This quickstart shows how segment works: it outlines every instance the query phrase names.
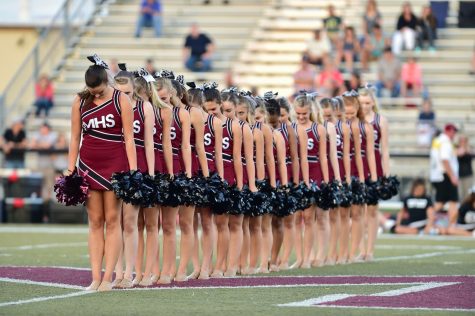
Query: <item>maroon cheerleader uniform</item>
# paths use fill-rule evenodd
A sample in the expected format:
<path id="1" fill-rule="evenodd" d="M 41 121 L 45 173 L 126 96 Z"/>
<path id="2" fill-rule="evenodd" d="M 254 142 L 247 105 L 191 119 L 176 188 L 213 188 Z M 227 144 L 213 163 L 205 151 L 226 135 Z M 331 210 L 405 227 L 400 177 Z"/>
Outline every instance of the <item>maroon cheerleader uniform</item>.
<path id="1" fill-rule="evenodd" d="M 300 150 L 299 147 L 298 130 L 298 126 L 296 122 L 291 122 L 291 126 L 294 131 L 296 136 L 297 146 L 297 152 L 301 151 Z M 291 177 L 294 183 L 299 183 L 300 179 L 301 178 L 302 178 L 301 172 L 302 174 L 301 168 L 299 168 L 299 179 L 293 179 L 293 172 L 289 173 L 289 180 Z M 290 169 L 292 169 L 291 164 L 292 164 L 290 161 Z M 287 167 L 288 171 L 289 169 L 289 164 Z"/>
<path id="2" fill-rule="evenodd" d="M 345 179 L 345 172 L 343 156 L 343 152 L 344 152 L 343 148 L 344 144 L 343 142 L 344 138 L 342 122 L 341 120 L 338 120 L 335 125 L 336 129 L 336 143 L 337 157 L 339 166 L 340 176 L 342 180 Z"/>
<path id="3" fill-rule="evenodd" d="M 148 168 L 146 158 L 144 138 L 145 130 L 145 117 L 143 105 L 143 100 L 138 100 L 134 109 L 134 119 L 133 124 L 134 136 L 134 140 L 136 148 L 137 164 L 137 168 L 143 173 L 148 173 Z"/>
<path id="4" fill-rule="evenodd" d="M 162 143 L 163 129 L 163 122 L 161 116 L 161 109 L 154 109 L 155 115 L 155 123 L 153 139 L 154 139 L 155 166 L 155 173 L 166 173 L 168 172 L 165 167 L 166 166 L 164 156 Z"/>
<path id="5" fill-rule="evenodd" d="M 214 126 L 214 115 L 208 115 L 207 119 L 204 126 L 204 147 L 208 165 L 209 172 L 210 174 L 216 172 L 215 155 L 215 143 L 216 145 Z"/>
<path id="6" fill-rule="evenodd" d="M 183 138 L 182 132 L 182 128 L 180 119 L 179 115 L 180 109 L 179 107 L 173 107 L 173 117 L 171 129 L 171 140 L 173 155 L 173 170 L 174 174 L 178 174 L 184 172 L 185 172 L 185 168 L 183 159 L 181 151 L 182 138 Z"/>
<path id="7" fill-rule="evenodd" d="M 94 105 L 86 110 L 84 107 L 85 100 L 81 100 L 80 107 L 82 130 L 82 142 L 79 154 L 79 164 L 78 169 L 80 174 L 86 178 L 92 190 L 112 190 L 110 180 L 113 173 L 127 171 L 129 170 L 123 135 L 120 105 L 120 91 L 114 90 L 112 98 L 100 105 Z"/>
<path id="8" fill-rule="evenodd" d="M 361 152 L 363 164 L 363 168 L 364 174 L 365 179 L 369 178 L 370 175 L 369 166 L 366 153 L 367 149 L 367 140 L 364 122 L 359 121 L 359 125 L 361 144 Z"/>
<path id="9" fill-rule="evenodd" d="M 241 152 L 241 156 L 243 167 L 243 185 L 244 185 L 248 184 L 248 175 L 246 165 L 246 160 L 245 151 L 244 131 L 244 127 L 246 124 L 246 122 L 239 120 L 239 122 L 243 136 L 242 138 L 243 140 Z"/>
<path id="10" fill-rule="evenodd" d="M 381 153 L 381 131 L 380 120 L 381 116 L 377 113 L 375 113 L 374 118 L 371 124 L 373 126 L 374 134 L 374 141 L 375 157 L 377 176 L 378 178 L 383 176 L 382 160 Z"/>
<path id="11" fill-rule="evenodd" d="M 281 125 L 279 129 L 278 130 L 282 135 L 284 139 L 285 147 L 285 161 L 287 172 L 288 183 L 292 183 L 292 163 L 290 145 L 289 138 L 289 134 L 288 127 L 286 123 L 281 123 Z"/>
<path id="12" fill-rule="evenodd" d="M 324 125 L 325 129 L 327 132 L 326 138 L 327 150 L 327 160 L 329 177 L 329 181 L 331 181 L 335 179 L 335 177 L 332 164 L 331 161 L 330 154 L 331 150 L 330 145 L 330 139 L 328 131 L 328 121 L 324 121 Z"/>
<path id="13" fill-rule="evenodd" d="M 355 145 L 354 140 L 353 131 L 351 127 L 351 121 L 349 120 L 347 120 L 347 124 L 350 130 L 350 158 L 351 172 L 350 172 L 352 177 L 356 177 L 359 178 L 359 175 L 356 163 L 355 149 Z M 361 141 L 361 134 L 360 136 L 360 143 Z"/>
<path id="14" fill-rule="evenodd" d="M 190 135 L 191 155 L 191 161 L 192 173 L 193 175 L 197 174 L 200 169 L 199 161 L 198 156 L 196 150 L 196 141 L 195 130 L 192 124 L 191 127 Z M 191 118 L 191 106 L 185 105 L 185 110 L 189 112 Z"/>
<path id="15" fill-rule="evenodd" d="M 279 186 L 281 182 L 281 176 L 279 170 L 278 157 L 276 144 L 274 140 L 273 141 L 273 153 L 275 164 L 275 173 L 276 185 Z"/>
<path id="16" fill-rule="evenodd" d="M 233 141 L 233 137 L 232 124 L 234 120 L 227 118 L 223 124 L 223 139 L 222 141 L 223 145 L 222 150 L 224 173 L 224 178 L 230 186 L 236 184 L 236 177 L 234 168 L 233 157 L 233 148 L 234 144 Z"/>
<path id="17" fill-rule="evenodd" d="M 308 139 L 307 142 L 307 148 L 309 171 L 309 179 L 314 181 L 319 185 L 323 180 L 323 176 L 319 159 L 319 144 L 320 140 L 318 132 L 318 123 L 313 122 L 310 128 L 306 130 Z"/>
<path id="18" fill-rule="evenodd" d="M 262 133 L 262 122 L 255 122 L 254 127 L 253 125 L 253 130 L 256 129 L 260 130 Z M 264 162 L 265 179 L 268 179 L 269 177 L 269 173 L 267 167 L 267 165 L 264 157 Z M 254 162 L 256 162 L 256 148 L 254 145 Z M 257 174 L 257 169 L 256 171 L 256 176 Z M 264 146 L 264 151 L 265 151 L 265 147 Z M 264 156 L 265 156 L 265 154 L 264 152 Z"/>

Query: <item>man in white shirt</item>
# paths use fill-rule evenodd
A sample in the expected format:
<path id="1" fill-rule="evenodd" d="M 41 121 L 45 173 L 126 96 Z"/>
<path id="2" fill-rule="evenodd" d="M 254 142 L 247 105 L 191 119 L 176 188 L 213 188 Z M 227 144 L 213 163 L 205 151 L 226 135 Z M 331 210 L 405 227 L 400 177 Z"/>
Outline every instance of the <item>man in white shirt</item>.
<path id="1" fill-rule="evenodd" d="M 454 144 L 453 141 L 458 130 L 455 125 L 450 123 L 445 125 L 444 132 L 433 140 L 430 157 L 430 180 L 436 190 L 435 201 L 435 210 L 438 211 L 442 209 L 446 203 L 448 203 L 449 219 L 449 230 L 456 225 L 458 212 L 457 208 L 458 196 L 458 162 Z"/>
<path id="2" fill-rule="evenodd" d="M 321 30 L 318 29 L 314 31 L 314 38 L 307 42 L 307 49 L 305 52 L 305 54 L 308 59 L 309 63 L 318 66 L 323 66 L 323 59 L 330 53 L 331 49 L 331 45 L 329 40 L 325 34 L 322 34 Z"/>

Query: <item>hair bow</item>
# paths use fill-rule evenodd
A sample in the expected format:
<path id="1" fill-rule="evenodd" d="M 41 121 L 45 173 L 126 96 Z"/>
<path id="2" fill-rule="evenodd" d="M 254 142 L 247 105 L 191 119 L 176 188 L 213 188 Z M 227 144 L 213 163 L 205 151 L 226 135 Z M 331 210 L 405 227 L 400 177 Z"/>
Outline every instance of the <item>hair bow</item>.
<path id="1" fill-rule="evenodd" d="M 144 68 L 139 68 L 139 70 L 137 72 L 138 76 L 139 76 L 145 79 L 147 83 L 156 81 L 155 80 L 155 78 Z"/>
<path id="2" fill-rule="evenodd" d="M 315 99 L 318 95 L 319 97 L 319 93 L 317 92 L 309 92 L 305 90 L 300 90 L 299 93 L 300 95 L 305 96 L 305 97 L 311 99 Z"/>
<path id="3" fill-rule="evenodd" d="M 357 97 L 359 96 L 358 92 L 353 89 L 351 91 L 347 91 L 342 94 L 343 97 Z"/>
<path id="4" fill-rule="evenodd" d="M 233 86 L 223 90 L 222 92 L 225 92 L 235 94 L 239 94 L 238 88 Z"/>
<path id="5" fill-rule="evenodd" d="M 267 91 L 269 92 L 264 93 L 263 99 L 266 101 L 268 101 L 274 99 L 278 94 L 277 92 L 275 93 L 271 91 Z"/>
<path id="6" fill-rule="evenodd" d="M 126 63 L 119 63 L 118 66 L 119 69 L 123 71 L 128 71 L 126 65 Z"/>
<path id="7" fill-rule="evenodd" d="M 201 86 L 197 86 L 195 82 L 186 82 L 186 85 L 191 89 L 203 90 L 203 87 Z"/>
<path id="8" fill-rule="evenodd" d="M 241 96 L 245 96 L 252 97 L 252 92 L 247 90 L 241 89 L 239 93 Z"/>
<path id="9" fill-rule="evenodd" d="M 162 69 L 160 72 L 160 77 L 173 80 L 175 79 L 175 75 L 174 75 L 173 71 L 166 70 Z"/>
<path id="10" fill-rule="evenodd" d="M 96 54 L 95 53 L 91 56 L 87 56 L 87 59 L 96 65 L 102 67 L 106 69 L 109 69 L 108 65 Z"/>
<path id="11" fill-rule="evenodd" d="M 180 85 L 185 86 L 185 82 L 184 77 L 183 75 L 178 75 L 176 78 L 176 82 L 177 80 L 179 84 L 180 82 Z"/>
<path id="12" fill-rule="evenodd" d="M 216 89 L 218 86 L 219 85 L 215 82 L 208 82 L 204 84 L 203 87 L 204 90 L 209 90 Z"/>

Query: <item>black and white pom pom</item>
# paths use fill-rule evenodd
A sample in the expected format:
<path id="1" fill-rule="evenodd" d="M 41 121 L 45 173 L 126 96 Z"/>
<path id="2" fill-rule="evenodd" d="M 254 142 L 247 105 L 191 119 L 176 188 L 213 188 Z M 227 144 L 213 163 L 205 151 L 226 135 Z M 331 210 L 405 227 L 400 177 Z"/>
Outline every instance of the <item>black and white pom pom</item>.
<path id="1" fill-rule="evenodd" d="M 181 173 L 174 176 L 173 180 L 170 185 L 170 193 L 167 200 L 165 201 L 164 205 L 172 207 L 176 207 L 180 205 L 190 206 L 194 203 L 193 199 L 193 195 L 194 185 L 192 179 L 188 178 L 185 173 Z"/>
<path id="2" fill-rule="evenodd" d="M 350 185 L 347 183 L 345 181 L 342 185 L 340 195 L 340 206 L 346 208 L 350 207 L 352 203 L 352 193 Z"/>
<path id="3" fill-rule="evenodd" d="M 121 199 L 126 203 L 138 206 L 140 206 L 149 200 L 146 195 L 150 195 L 153 190 L 154 189 L 145 184 L 144 175 L 140 171 L 136 170 L 130 170 L 132 171 L 114 173 L 111 178 L 111 182 L 113 190 L 119 199 Z"/>
<path id="4" fill-rule="evenodd" d="M 366 204 L 371 205 L 377 205 L 380 198 L 379 196 L 378 187 L 378 181 L 374 182 L 367 180 L 366 183 Z"/>
<path id="5" fill-rule="evenodd" d="M 158 205 L 165 205 L 166 201 L 168 200 L 171 193 L 172 193 L 170 189 L 172 181 L 172 178 L 167 174 L 156 174 L 153 180 L 155 188 L 154 195 L 155 204 Z"/>
<path id="6" fill-rule="evenodd" d="M 56 183 L 54 185 L 54 191 L 56 194 L 57 201 L 68 206 L 75 206 L 80 204 L 85 205 L 88 195 L 89 188 L 89 184 L 84 177 L 78 174 L 76 169 L 72 174 L 67 176 L 62 176 L 56 179 Z"/>
<path id="7" fill-rule="evenodd" d="M 352 196 L 352 204 L 358 205 L 362 205 L 366 203 L 366 189 L 365 184 L 361 182 L 356 178 L 352 178 L 351 186 Z"/>

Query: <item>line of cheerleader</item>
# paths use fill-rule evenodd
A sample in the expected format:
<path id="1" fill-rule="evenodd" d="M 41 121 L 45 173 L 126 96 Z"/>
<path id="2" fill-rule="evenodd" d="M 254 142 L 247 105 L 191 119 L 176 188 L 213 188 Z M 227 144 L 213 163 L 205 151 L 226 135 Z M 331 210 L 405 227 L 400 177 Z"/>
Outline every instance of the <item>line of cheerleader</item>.
<path id="1" fill-rule="evenodd" d="M 120 71 L 113 79 L 109 78 L 107 64 L 97 55 L 87 57 L 93 63 L 85 73 L 86 88 L 74 98 L 71 115 L 71 136 L 68 170 L 54 185 L 58 200 L 68 205 L 86 204 L 89 225 L 89 253 L 93 283 L 86 289 L 100 291 L 202 279 L 232 277 L 300 268 L 368 261 L 373 259 L 378 226 L 378 201 L 389 199 L 398 193 L 398 179 L 389 175 L 388 122 L 378 112 L 377 101 L 370 86 L 347 92 L 337 98 L 319 98 L 317 94 L 301 91 L 292 104 L 271 91 L 260 97 L 233 87 L 220 91 L 214 82 L 199 86 L 166 70 L 150 75 L 146 70 L 128 71 L 125 64 L 120 64 Z M 177 254 L 177 225 L 180 231 L 179 258 Z M 191 274 L 187 272 L 189 263 L 194 267 Z M 290 262 L 293 251 L 297 261 Z M 163 235 L 161 244 L 159 237 L 160 229 Z"/>

